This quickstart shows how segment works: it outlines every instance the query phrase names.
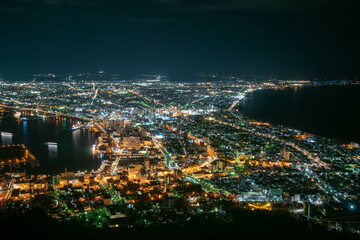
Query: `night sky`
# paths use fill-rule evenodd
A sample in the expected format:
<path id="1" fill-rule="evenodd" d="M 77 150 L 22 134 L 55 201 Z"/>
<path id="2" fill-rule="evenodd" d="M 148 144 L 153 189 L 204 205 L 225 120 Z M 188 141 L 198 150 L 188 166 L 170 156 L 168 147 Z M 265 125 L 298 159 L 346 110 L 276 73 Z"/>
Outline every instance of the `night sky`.
<path id="1" fill-rule="evenodd" d="M 166 74 L 175 76 L 199 73 L 227 73 L 251 75 L 271 75 L 279 78 L 348 77 L 360 76 L 360 4 L 355 1 L 313 0 L 145 0 L 0 0 L 0 75 L 45 72 L 63 73 L 68 72 L 95 72 L 100 70 L 125 74 L 144 73 Z"/>

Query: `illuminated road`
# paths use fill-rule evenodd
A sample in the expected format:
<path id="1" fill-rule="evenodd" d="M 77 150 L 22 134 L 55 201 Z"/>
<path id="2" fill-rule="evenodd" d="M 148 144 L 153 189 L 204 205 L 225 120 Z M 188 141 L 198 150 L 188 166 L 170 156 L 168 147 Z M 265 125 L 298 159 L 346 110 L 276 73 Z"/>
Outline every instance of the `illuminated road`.
<path id="1" fill-rule="evenodd" d="M 167 151 L 165 147 L 164 148 L 160 142 L 159 144 L 155 138 L 156 137 L 152 137 L 152 139 L 155 144 L 157 148 L 163 155 L 165 159 L 165 164 L 170 170 L 178 168 L 176 166 L 174 167 L 171 165 L 175 165 L 174 161 L 172 157 L 168 151 Z"/>
<path id="2" fill-rule="evenodd" d="M 211 120 L 224 125 L 230 126 L 236 129 L 246 131 L 264 138 L 267 138 L 275 141 L 280 142 L 292 148 L 301 153 L 305 156 L 311 161 L 319 166 L 327 168 L 329 167 L 327 163 L 322 162 L 319 158 L 315 156 L 310 152 L 300 147 L 294 143 L 293 142 L 289 142 L 272 135 L 258 132 L 247 128 L 236 125 L 218 120 L 214 119 L 211 119 Z M 234 117 L 239 118 L 231 112 L 230 112 Z"/>
<path id="3" fill-rule="evenodd" d="M 114 162 L 112 164 L 111 169 L 111 173 L 113 173 L 114 174 L 116 170 L 116 166 L 117 167 L 119 162 L 121 158 L 121 156 L 116 156 L 116 158 Z"/>
<path id="4" fill-rule="evenodd" d="M 45 110 L 41 110 L 30 108 L 23 108 L 25 107 L 18 108 L 12 107 L 14 106 L 0 105 L 3 107 L 11 108 L 16 110 L 19 111 L 31 111 L 39 113 L 47 114 L 61 117 L 74 118 L 79 119 L 85 121 L 91 121 L 94 119 L 87 118 L 83 116 L 81 116 L 69 114 L 62 113 L 50 111 Z"/>
<path id="5" fill-rule="evenodd" d="M 98 89 L 96 89 L 94 96 L 88 109 L 91 109 L 92 106 L 94 101 L 96 98 L 98 93 Z"/>
<path id="6" fill-rule="evenodd" d="M 258 132 L 253 130 L 226 122 L 214 119 L 208 119 L 214 121 L 220 124 L 229 126 L 234 128 L 240 130 L 246 131 L 264 138 L 267 138 L 279 142 L 292 148 L 304 155 L 308 159 L 312 162 L 314 166 L 319 167 L 323 167 L 329 169 L 329 166 L 311 153 L 292 142 L 289 142 L 272 135 Z M 330 185 L 320 179 L 315 175 L 311 169 L 311 165 L 305 163 L 303 165 L 304 167 L 297 168 L 316 185 L 319 189 L 332 196 L 336 201 L 340 202 L 339 197 L 344 197 L 336 193 Z M 230 112 L 234 117 L 239 118 L 231 112 Z"/>
<path id="7" fill-rule="evenodd" d="M 191 182 L 195 183 L 196 184 L 200 184 L 203 188 L 209 192 L 213 192 L 216 191 L 220 193 L 225 193 L 223 194 L 228 195 L 231 193 L 221 188 L 216 187 L 216 186 L 211 183 L 210 183 L 204 179 L 198 180 L 194 178 L 189 175 L 185 177 L 185 178 Z"/>
<path id="8" fill-rule="evenodd" d="M 275 137 L 269 134 L 260 133 L 253 130 L 242 127 L 215 119 L 211 119 L 211 120 L 220 124 L 229 126 L 234 128 L 240 130 L 246 131 L 264 138 L 268 138 L 272 140 L 280 142 L 288 146 L 293 148 L 304 155 L 305 156 L 310 160 L 315 163 L 319 165 L 320 166 L 327 167 L 329 166 L 325 163 L 321 161 L 311 153 L 306 150 L 303 149 L 295 144 L 294 143 L 285 141 L 277 137 Z"/>
<path id="9" fill-rule="evenodd" d="M 11 182 L 10 180 L 9 185 L 9 186 L 7 190 L 5 191 L 7 191 L 5 196 L 2 200 L 1 198 L 0 201 L 4 201 L 3 202 L 7 201 L 10 197 L 12 193 L 14 185 L 12 180 Z"/>

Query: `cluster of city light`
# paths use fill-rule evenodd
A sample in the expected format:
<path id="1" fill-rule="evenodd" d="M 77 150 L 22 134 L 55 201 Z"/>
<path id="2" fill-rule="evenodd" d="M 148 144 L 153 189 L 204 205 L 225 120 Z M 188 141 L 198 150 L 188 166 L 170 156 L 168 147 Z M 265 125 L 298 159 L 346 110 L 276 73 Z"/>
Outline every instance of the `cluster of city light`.
<path id="1" fill-rule="evenodd" d="M 79 133 L 81 128 L 85 128 L 100 136 L 92 147 L 92 153 L 101 159 L 101 165 L 96 171 L 72 175 L 72 180 L 67 172 L 56 176 L 58 183 L 53 183 L 54 192 L 64 191 L 65 186 L 87 189 L 97 192 L 90 197 L 82 195 L 78 198 L 79 202 L 86 204 L 93 201 L 103 201 L 107 206 L 124 200 L 130 209 L 143 198 L 157 204 L 170 198 L 185 197 L 192 207 L 201 207 L 204 202 L 227 200 L 251 210 L 273 210 L 273 202 L 301 204 L 308 200 L 312 205 L 321 206 L 324 202 L 322 196 L 331 197 L 339 202 L 355 197 L 347 193 L 347 188 L 357 189 L 354 182 L 348 183 L 340 187 L 327 182 L 327 176 L 348 180 L 357 173 L 358 163 L 354 161 L 354 153 L 358 146 L 354 144 L 333 147 L 333 152 L 324 151 L 321 145 L 313 140 L 313 135 L 284 127 L 278 127 L 265 122 L 250 120 L 239 113 L 238 107 L 249 92 L 262 89 L 281 89 L 292 86 L 291 82 L 284 81 L 259 83 L 249 83 L 238 79 L 234 81 L 224 81 L 217 84 L 205 81 L 197 83 L 182 83 L 162 82 L 157 79 L 134 82 L 107 82 L 35 83 L 30 86 L 24 85 L 10 84 L 5 87 L 20 87 L 29 90 L 30 94 L 42 95 L 37 104 L 27 96 L 14 98 L 5 88 L 3 102 L 13 106 L 1 106 L 21 113 L 18 121 L 28 121 L 37 117 L 52 117 L 63 121 L 67 116 L 76 119 L 71 129 Z M 345 164 L 351 170 L 330 175 L 333 166 L 340 166 L 343 161 L 349 161 Z M 203 193 L 194 192 L 184 193 L 175 189 L 183 187 L 191 189 L 192 185 L 198 185 Z M 57 205 L 65 215 L 83 214 L 70 210 L 56 199 Z M 33 189 L 46 192 L 48 185 L 32 183 Z M 58 105 L 55 98 L 46 95 L 51 87 L 59 100 Z M 340 157 L 328 160 L 335 151 L 339 153 Z M 24 159 L 33 157 L 26 149 Z M 351 204 L 348 209 L 355 211 L 357 205 Z M 305 194 L 309 190 L 317 192 L 312 196 Z M 136 135 L 136 144 L 128 140 Z M 11 188 L 6 195 L 6 199 L 11 198 Z M 297 86 L 310 83 L 298 81 Z M 292 155 L 282 154 L 284 149 Z M 290 196 L 293 189 L 297 196 Z M 281 182 L 285 183 L 281 187 L 276 183 Z M 58 90 L 55 86 L 61 86 L 63 90 Z M 87 213 L 96 212 L 90 208 Z M 54 212 L 53 217 L 60 217 Z M 70 202 L 75 205 L 76 199 Z M 28 196 L 23 194 L 24 199 Z"/>
<path id="2" fill-rule="evenodd" d="M 270 202 L 266 203 L 248 203 L 248 207 L 252 208 L 250 209 L 253 210 L 257 209 L 264 210 L 272 210 L 272 206 Z"/>

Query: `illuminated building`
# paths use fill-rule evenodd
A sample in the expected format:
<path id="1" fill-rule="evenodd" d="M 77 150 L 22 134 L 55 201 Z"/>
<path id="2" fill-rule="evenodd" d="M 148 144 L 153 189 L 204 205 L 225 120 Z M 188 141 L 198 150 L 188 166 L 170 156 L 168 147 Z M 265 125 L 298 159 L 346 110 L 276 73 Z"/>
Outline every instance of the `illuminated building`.
<path id="1" fill-rule="evenodd" d="M 123 140 L 123 146 L 125 149 L 138 150 L 140 147 L 140 137 L 131 136 L 129 137 L 124 137 Z"/>
<path id="2" fill-rule="evenodd" d="M 291 152 L 284 148 L 285 149 L 282 149 L 280 153 L 282 158 L 286 161 L 289 161 L 290 160 L 290 156 Z"/>

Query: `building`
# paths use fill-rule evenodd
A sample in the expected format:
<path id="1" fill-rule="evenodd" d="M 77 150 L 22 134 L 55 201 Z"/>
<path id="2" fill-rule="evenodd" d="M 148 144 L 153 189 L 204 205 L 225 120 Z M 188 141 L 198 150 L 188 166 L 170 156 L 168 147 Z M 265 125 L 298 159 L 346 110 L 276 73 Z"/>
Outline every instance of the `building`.
<path id="1" fill-rule="evenodd" d="M 127 170 L 128 170 L 128 176 L 129 180 L 138 180 L 140 176 L 141 170 L 141 165 L 139 164 L 135 164 L 130 166 L 129 166 Z"/>
<path id="2" fill-rule="evenodd" d="M 141 145 L 140 144 L 140 137 L 137 137 L 131 136 L 129 137 L 124 137 L 123 140 L 123 146 L 125 149 L 136 150 L 140 149 Z"/>
<path id="3" fill-rule="evenodd" d="M 290 156 L 291 152 L 284 148 L 284 150 L 283 148 L 280 152 L 281 158 L 282 158 L 287 161 L 291 160 L 290 159 Z"/>

